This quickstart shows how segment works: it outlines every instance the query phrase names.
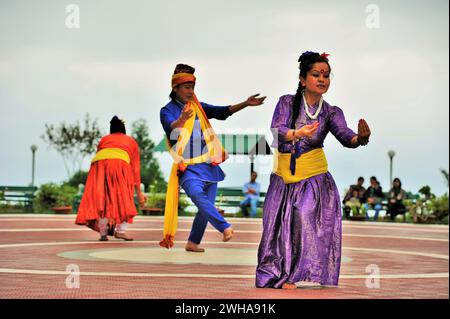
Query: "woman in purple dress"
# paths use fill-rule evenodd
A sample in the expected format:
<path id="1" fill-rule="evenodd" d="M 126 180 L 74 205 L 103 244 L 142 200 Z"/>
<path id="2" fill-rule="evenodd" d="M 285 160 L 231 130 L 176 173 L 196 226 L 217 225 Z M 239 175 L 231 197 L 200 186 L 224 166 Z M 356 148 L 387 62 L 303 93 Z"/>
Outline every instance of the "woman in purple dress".
<path id="1" fill-rule="evenodd" d="M 274 137 L 273 147 L 277 148 L 274 164 L 274 171 L 271 176 L 263 211 L 263 233 L 258 252 L 258 264 L 256 272 L 256 287 L 264 287 L 294 289 L 302 283 L 318 285 L 337 286 L 341 260 L 341 217 L 340 196 L 332 176 L 328 171 L 326 158 L 323 149 L 323 144 L 328 132 L 332 133 L 344 147 L 353 148 L 369 143 L 370 130 L 365 120 L 361 119 L 358 125 L 358 134 L 348 128 L 342 110 L 325 102 L 322 97 L 329 89 L 331 69 L 326 55 L 308 51 L 299 56 L 300 67 L 299 86 L 296 94 L 282 96 L 277 104 L 273 117 L 271 127 Z"/>

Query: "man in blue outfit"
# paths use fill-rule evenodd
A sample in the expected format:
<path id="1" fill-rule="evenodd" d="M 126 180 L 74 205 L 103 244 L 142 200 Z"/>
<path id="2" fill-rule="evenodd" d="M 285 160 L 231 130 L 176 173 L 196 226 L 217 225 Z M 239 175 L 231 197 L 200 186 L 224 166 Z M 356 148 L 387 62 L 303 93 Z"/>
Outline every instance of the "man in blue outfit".
<path id="1" fill-rule="evenodd" d="M 250 182 L 244 184 L 243 191 L 244 197 L 239 206 L 241 207 L 244 217 L 248 217 L 247 207 L 250 206 L 250 217 L 255 217 L 257 213 L 257 209 L 260 193 L 260 184 L 256 182 L 257 176 L 257 172 L 251 172 L 251 178 Z"/>
<path id="2" fill-rule="evenodd" d="M 208 222 L 223 234 L 225 242 L 233 237 L 233 230 L 230 225 L 218 211 L 214 205 L 217 189 L 217 183 L 224 180 L 225 174 L 218 165 L 212 162 L 202 162 L 196 164 L 188 165 L 184 171 L 179 171 L 179 184 L 197 207 L 198 212 L 194 220 L 189 238 L 185 247 L 186 251 L 199 252 L 204 252 L 204 249 L 199 246 Z M 196 97 L 194 91 L 196 78 L 193 76 L 195 68 L 180 63 L 176 68 L 172 80 L 172 91 L 170 95 L 171 101 L 160 110 L 160 120 L 170 144 L 170 147 L 174 148 L 178 138 L 187 121 L 194 113 L 187 103 Z M 221 120 L 225 120 L 231 115 L 249 106 L 255 106 L 263 104 L 265 97 L 261 97 L 257 94 L 249 97 L 246 101 L 235 105 L 227 106 L 215 106 L 204 103 L 200 103 L 205 115 L 209 119 L 213 118 Z M 204 136 L 201 126 L 200 119 L 196 117 L 190 139 L 184 150 L 182 157 L 186 159 L 192 159 L 208 153 Z"/>

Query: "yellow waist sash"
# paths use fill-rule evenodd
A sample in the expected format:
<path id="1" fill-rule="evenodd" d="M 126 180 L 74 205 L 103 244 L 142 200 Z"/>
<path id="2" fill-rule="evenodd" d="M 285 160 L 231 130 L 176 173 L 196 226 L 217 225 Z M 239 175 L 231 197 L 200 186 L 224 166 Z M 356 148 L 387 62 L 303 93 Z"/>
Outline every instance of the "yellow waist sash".
<path id="1" fill-rule="evenodd" d="M 92 159 L 91 163 L 93 163 L 101 160 L 112 159 L 120 159 L 128 163 L 129 164 L 130 163 L 130 159 L 129 155 L 125 150 L 117 148 L 106 148 L 97 152 L 94 158 Z"/>
<path id="2" fill-rule="evenodd" d="M 285 184 L 295 183 L 313 176 L 328 172 L 328 163 L 324 152 L 322 148 L 318 148 L 302 154 L 299 158 L 296 159 L 296 171 L 295 175 L 291 175 L 290 166 L 291 153 L 283 153 L 275 152 L 274 165 L 274 173 L 279 176 L 282 177 Z"/>

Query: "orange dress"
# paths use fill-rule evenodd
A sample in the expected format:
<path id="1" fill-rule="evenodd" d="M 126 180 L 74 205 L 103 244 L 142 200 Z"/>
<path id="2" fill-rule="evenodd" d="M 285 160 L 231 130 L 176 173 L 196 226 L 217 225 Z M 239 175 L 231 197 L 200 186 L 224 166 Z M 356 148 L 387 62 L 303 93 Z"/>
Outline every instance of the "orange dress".
<path id="1" fill-rule="evenodd" d="M 98 145 L 97 151 L 107 148 L 118 148 L 127 152 L 130 159 L 130 163 L 120 159 L 108 159 L 97 161 L 91 164 L 90 170 L 88 175 L 84 192 L 80 204 L 76 220 L 76 224 L 81 225 L 85 225 L 99 232 L 98 223 L 98 218 L 108 218 L 110 232 L 114 229 L 113 225 L 120 224 L 124 222 L 133 223 L 133 217 L 137 215 L 137 212 L 134 200 L 134 195 L 135 185 L 140 186 L 141 181 L 140 176 L 140 157 L 138 143 L 131 137 L 122 133 L 113 133 L 102 138 Z"/>

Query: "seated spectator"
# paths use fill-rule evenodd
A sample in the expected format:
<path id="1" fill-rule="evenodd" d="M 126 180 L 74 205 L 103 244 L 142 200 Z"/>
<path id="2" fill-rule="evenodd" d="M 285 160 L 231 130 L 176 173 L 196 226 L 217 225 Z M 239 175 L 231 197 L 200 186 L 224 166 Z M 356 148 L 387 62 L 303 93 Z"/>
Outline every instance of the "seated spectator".
<path id="1" fill-rule="evenodd" d="M 359 213 L 359 211 L 361 206 L 365 201 L 365 197 L 364 196 L 366 189 L 362 186 L 364 183 L 364 179 L 363 177 L 359 177 L 356 185 L 351 185 L 349 189 L 344 197 L 343 203 L 344 207 L 344 214 L 347 219 L 350 215 L 350 211 L 357 209 Z M 355 206 L 355 203 L 359 203 L 359 206 Z"/>
<path id="2" fill-rule="evenodd" d="M 403 214 L 405 214 L 406 210 L 402 200 L 406 199 L 406 192 L 400 187 L 402 186 L 401 182 L 399 178 L 395 178 L 393 181 L 393 186 L 390 191 L 389 194 L 389 198 L 388 209 L 387 214 L 389 214 L 392 221 L 395 220 L 396 215 Z"/>
<path id="3" fill-rule="evenodd" d="M 352 196 L 347 200 L 345 204 L 345 208 L 348 209 L 348 216 L 346 215 L 347 218 L 349 215 L 350 212 L 353 212 L 352 216 L 359 215 L 360 210 L 361 208 L 361 204 L 358 192 L 356 191 L 358 190 L 353 190 Z"/>
<path id="4" fill-rule="evenodd" d="M 365 194 L 366 202 L 364 206 L 366 209 L 366 220 L 369 220 L 368 211 L 369 209 L 373 209 L 375 210 L 374 221 L 378 220 L 379 211 L 380 211 L 382 207 L 381 203 L 383 198 L 383 195 L 382 188 L 374 175 L 370 179 L 370 187 L 366 190 Z"/>
<path id="5" fill-rule="evenodd" d="M 248 218 L 248 213 L 247 209 L 250 205 L 250 216 L 255 217 L 257 213 L 257 207 L 259 199 L 260 191 L 260 184 L 256 182 L 257 174 L 256 172 L 251 172 L 251 181 L 245 184 L 243 188 L 244 198 L 239 205 L 242 210 L 243 215 Z"/>

